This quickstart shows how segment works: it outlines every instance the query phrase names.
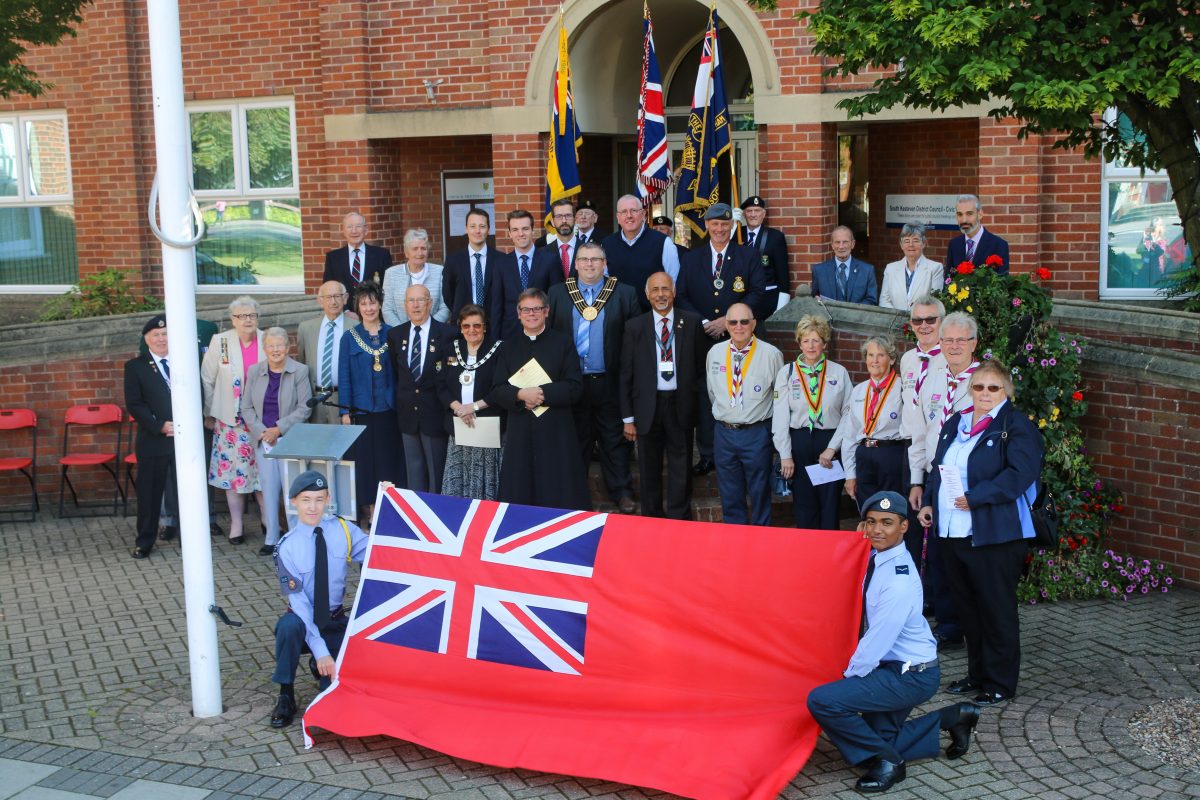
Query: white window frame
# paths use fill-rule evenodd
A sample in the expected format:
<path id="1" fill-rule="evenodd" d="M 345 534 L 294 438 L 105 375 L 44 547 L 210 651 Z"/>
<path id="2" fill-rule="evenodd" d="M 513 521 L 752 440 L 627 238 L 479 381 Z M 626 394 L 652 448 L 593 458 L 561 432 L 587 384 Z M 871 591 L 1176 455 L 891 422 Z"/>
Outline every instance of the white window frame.
<path id="1" fill-rule="evenodd" d="M 192 113 L 207 112 L 228 112 L 233 120 L 231 134 L 234 165 L 234 186 L 229 189 L 193 190 L 197 200 L 240 200 L 300 198 L 297 132 L 294 97 L 273 98 L 198 102 L 185 104 L 190 142 L 190 121 Z M 291 136 L 292 186 L 255 189 L 250 187 L 250 172 L 247 137 L 247 111 L 266 108 L 288 108 Z M 302 276 L 298 285 L 264 286 L 197 284 L 197 293 L 210 294 L 244 294 L 249 290 L 257 294 L 290 294 L 304 291 Z M 188 176 L 194 175 L 190 143 L 188 149 Z"/>
<path id="2" fill-rule="evenodd" d="M 1134 167 L 1116 165 L 1108 161 L 1103 161 L 1100 166 L 1101 172 L 1100 198 L 1099 287 L 1099 299 L 1155 300 L 1164 298 L 1161 291 L 1155 288 L 1108 288 L 1109 271 L 1108 256 L 1110 209 L 1109 202 L 1109 185 L 1113 183 L 1171 183 L 1165 170 L 1152 171 Z M 1110 108 L 1103 114 L 1104 124 L 1116 124 L 1118 110 Z"/>
<path id="3" fill-rule="evenodd" d="M 17 155 L 17 194 L 13 196 L 0 196 L 0 208 L 24 208 L 29 210 L 32 238 L 0 245 L 0 256 L 8 258 L 37 258 L 45 255 L 43 232 L 40 209 L 65 205 L 73 205 L 73 178 L 70 145 L 70 130 L 66 111 L 54 110 L 0 114 L 0 122 L 13 124 L 15 132 L 15 148 Z M 24 128 L 27 122 L 39 120 L 60 120 L 63 127 L 67 193 L 54 195 L 30 195 L 29 180 L 31 166 L 28 159 L 28 144 Z M 3 289 L 10 294 L 40 294 L 61 293 L 70 290 L 71 284 L 6 284 Z"/>

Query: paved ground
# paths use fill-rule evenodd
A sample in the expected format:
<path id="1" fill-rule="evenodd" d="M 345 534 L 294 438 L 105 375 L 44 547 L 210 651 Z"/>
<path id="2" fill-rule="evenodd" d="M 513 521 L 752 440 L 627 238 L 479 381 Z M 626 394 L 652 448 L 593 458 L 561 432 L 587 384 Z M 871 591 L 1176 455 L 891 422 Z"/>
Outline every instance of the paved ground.
<path id="1" fill-rule="evenodd" d="M 481 766 L 387 738 L 344 739 L 322 734 L 313 750 L 304 752 L 298 724 L 281 733 L 266 726 L 275 695 L 269 680 L 271 628 L 279 607 L 267 559 L 257 556 L 258 540 L 238 549 L 218 541 L 213 553 L 219 603 L 246 625 L 219 632 L 226 714 L 214 720 L 191 719 L 178 543 L 167 544 L 142 563 L 131 559 L 132 518 L 55 519 L 46 516 L 33 525 L 0 524 L 0 799 L 61 800 L 80 798 L 219 800 L 226 798 L 435 798 L 439 800 L 618 797 L 627 800 L 664 795 L 605 782 Z M 1093 603 L 1030 607 L 1022 610 L 1024 666 L 1019 698 L 985 714 L 972 752 L 959 762 L 935 761 L 910 765 L 909 779 L 888 795 L 894 798 L 1164 798 L 1200 797 L 1200 774 L 1166 765 L 1140 750 L 1128 733 L 1131 716 L 1159 702 L 1200 697 L 1200 594 L 1182 591 L 1120 604 Z M 854 798 L 853 775 L 823 738 L 809 764 L 782 794 L 788 798 Z M 947 681 L 962 673 L 960 653 L 944 660 Z M 303 679 L 296 685 L 302 705 L 315 694 L 315 684 Z"/>

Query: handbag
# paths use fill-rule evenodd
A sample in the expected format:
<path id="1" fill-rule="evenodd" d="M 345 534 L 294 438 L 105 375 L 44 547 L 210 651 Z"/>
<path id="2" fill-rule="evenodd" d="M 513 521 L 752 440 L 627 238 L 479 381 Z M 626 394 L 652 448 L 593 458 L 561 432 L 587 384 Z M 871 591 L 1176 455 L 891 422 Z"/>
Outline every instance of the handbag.
<path id="1" fill-rule="evenodd" d="M 1039 479 L 1037 496 L 1032 504 L 1022 495 L 1029 509 L 1035 534 L 1032 542 L 1035 547 L 1051 550 L 1057 550 L 1059 543 L 1059 514 L 1053 493 Z"/>

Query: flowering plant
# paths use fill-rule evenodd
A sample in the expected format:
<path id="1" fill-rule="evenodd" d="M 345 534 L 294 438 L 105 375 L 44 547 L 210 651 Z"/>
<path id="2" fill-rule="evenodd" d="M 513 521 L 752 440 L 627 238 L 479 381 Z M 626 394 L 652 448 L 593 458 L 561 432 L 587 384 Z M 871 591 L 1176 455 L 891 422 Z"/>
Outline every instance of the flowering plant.
<path id="1" fill-rule="evenodd" d="M 1018 587 L 1018 601 L 1031 604 L 1057 600 L 1102 598 L 1127 600 L 1134 596 L 1167 593 L 1174 581 L 1170 568 L 1161 562 L 1144 559 L 1140 561 L 1131 556 L 1119 554 L 1110 549 L 1088 546 L 1091 540 L 1065 537 L 1057 551 L 1041 549 L 1031 552 L 1028 558 L 1028 573 Z"/>

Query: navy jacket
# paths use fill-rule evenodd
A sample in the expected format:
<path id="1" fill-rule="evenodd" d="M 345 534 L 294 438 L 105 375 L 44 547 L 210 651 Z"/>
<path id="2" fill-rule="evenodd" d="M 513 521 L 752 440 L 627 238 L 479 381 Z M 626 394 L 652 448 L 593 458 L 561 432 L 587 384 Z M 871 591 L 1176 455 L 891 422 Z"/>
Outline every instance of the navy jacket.
<path id="1" fill-rule="evenodd" d="M 350 292 L 358 285 L 351 276 L 349 246 L 344 244 L 340 248 L 326 252 L 322 282 L 334 280 L 342 283 Z M 373 281 L 378 284 L 382 283 L 383 274 L 393 263 L 390 251 L 386 248 L 364 243 L 365 258 L 363 265 L 363 281 Z"/>
<path id="2" fill-rule="evenodd" d="M 972 527 L 972 542 L 975 547 L 1009 542 L 1023 538 L 1018 508 L 1019 499 L 1040 476 L 1043 462 L 1044 448 L 1041 435 L 1034 424 L 1008 400 L 1000 410 L 994 420 L 982 434 L 968 457 L 968 489 L 966 495 L 970 508 Z M 932 507 L 934 514 L 933 530 L 937 531 L 938 497 L 940 474 L 938 467 L 957 432 L 961 414 L 954 414 L 942 427 L 934 460 L 926 483 L 924 504 Z"/>
<path id="3" fill-rule="evenodd" d="M 723 288 L 714 287 L 711 263 L 712 251 L 706 240 L 688 252 L 681 263 L 676 289 L 676 306 L 699 315 L 702 320 L 712 320 L 723 316 L 733 303 L 744 303 L 754 310 L 761 308 L 766 283 L 758 251 L 731 242 L 726 251 L 727 258 L 722 268 Z"/>
<path id="4" fill-rule="evenodd" d="M 420 434 L 437 437 L 446 436 L 442 407 L 438 397 L 438 386 L 445 359 L 453 354 L 454 328 L 430 318 L 422 326 L 422 346 L 427 350 L 419 380 L 414 381 L 409 366 L 408 340 L 413 323 L 406 322 L 389 330 L 387 338 L 393 374 L 398 425 L 401 433 L 413 435 Z"/>
<path id="5" fill-rule="evenodd" d="M 998 274 L 1007 274 L 1009 270 L 1009 247 L 1007 242 L 1002 238 L 991 233 L 984 227 L 978 246 L 972 255 L 971 261 L 977 266 L 983 265 L 987 258 L 992 255 L 998 255 L 1003 261 L 1003 266 L 995 268 Z M 948 246 L 948 254 L 944 263 L 948 276 L 961 263 L 966 261 L 966 236 L 960 235 L 951 239 Z"/>
<path id="6" fill-rule="evenodd" d="M 836 277 L 836 259 L 831 259 L 814 265 L 812 269 L 812 294 L 830 300 L 870 305 L 878 305 L 877 281 L 874 266 L 855 257 L 851 256 L 849 263 L 847 290 L 848 297 L 838 297 Z"/>
<path id="7" fill-rule="evenodd" d="M 457 328 L 458 315 L 463 306 L 474 303 L 472 292 L 472 274 L 474 270 L 474 260 L 466 248 L 447 255 L 443 271 L 442 298 L 450 312 L 449 323 Z M 499 312 L 497 300 L 497 281 L 498 265 L 505 254 L 489 245 L 482 261 L 484 269 L 484 301 L 482 305 L 487 315 L 487 323 L 490 332 L 498 322 Z"/>
<path id="8" fill-rule="evenodd" d="M 513 253 L 502 253 L 494 262 L 496 269 L 496 282 L 493 287 L 498 291 L 494 301 L 497 317 L 496 323 L 488 325 L 491 335 L 502 340 L 512 338 L 521 330 L 516 309 L 517 300 L 522 290 L 520 280 L 518 257 Z M 551 286 L 564 282 L 558 251 L 549 251 L 544 248 L 536 248 L 532 254 L 530 275 L 528 286 L 538 288 L 547 293 Z"/>

